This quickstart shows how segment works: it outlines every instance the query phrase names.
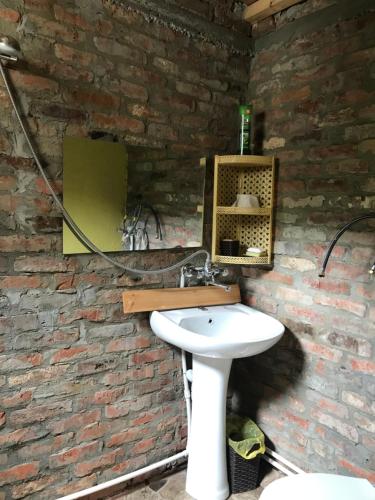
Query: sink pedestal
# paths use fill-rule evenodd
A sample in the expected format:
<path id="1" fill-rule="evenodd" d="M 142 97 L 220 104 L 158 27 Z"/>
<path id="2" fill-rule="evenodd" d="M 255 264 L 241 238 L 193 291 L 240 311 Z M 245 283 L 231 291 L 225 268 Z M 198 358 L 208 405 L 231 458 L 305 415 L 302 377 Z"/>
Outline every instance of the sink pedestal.
<path id="1" fill-rule="evenodd" d="M 225 500 L 229 495 L 229 488 L 227 476 L 226 455 L 226 401 L 228 380 L 231 367 L 232 359 L 215 358 L 193 355 L 192 413 L 191 432 L 188 444 L 189 455 L 188 460 L 186 490 L 192 497 L 198 500 Z"/>

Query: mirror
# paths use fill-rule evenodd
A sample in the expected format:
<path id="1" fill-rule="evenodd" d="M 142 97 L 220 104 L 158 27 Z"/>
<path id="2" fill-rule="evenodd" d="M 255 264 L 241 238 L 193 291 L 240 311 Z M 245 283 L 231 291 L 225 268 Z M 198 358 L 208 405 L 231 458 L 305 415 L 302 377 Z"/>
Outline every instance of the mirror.
<path id="1" fill-rule="evenodd" d="M 166 150 L 129 146 L 111 140 L 65 137 L 63 146 L 64 166 L 63 194 L 65 207 L 80 228 L 92 242 L 105 252 L 109 252 L 196 247 L 202 246 L 203 234 L 203 215 L 205 167 L 198 159 L 183 159 L 169 158 Z M 63 232 L 63 254 L 71 254 L 89 252 L 64 223 Z"/>

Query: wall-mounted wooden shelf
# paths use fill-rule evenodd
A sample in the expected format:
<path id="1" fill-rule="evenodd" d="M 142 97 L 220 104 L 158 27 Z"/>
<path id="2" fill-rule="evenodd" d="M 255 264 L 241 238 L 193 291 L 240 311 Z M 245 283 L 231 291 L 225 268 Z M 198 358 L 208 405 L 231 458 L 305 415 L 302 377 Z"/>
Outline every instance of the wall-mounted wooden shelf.
<path id="1" fill-rule="evenodd" d="M 271 214 L 271 210 L 273 210 L 269 207 L 261 208 L 250 208 L 234 207 L 218 206 L 220 207 L 216 207 L 216 213 L 220 215 L 221 214 L 244 215 L 257 215 L 270 216 Z"/>
<path id="2" fill-rule="evenodd" d="M 212 249 L 212 260 L 216 263 L 246 265 L 271 265 L 272 253 L 272 241 L 274 194 L 275 162 L 274 157 L 250 155 L 224 155 L 226 156 L 215 156 L 213 220 Z M 221 239 L 229 239 L 240 240 L 240 251 L 238 256 L 228 256 L 220 255 L 220 243 Z M 258 196 L 260 207 L 256 208 L 233 207 L 232 205 L 238 194 L 249 194 Z M 259 247 L 266 251 L 266 255 L 259 257 L 249 257 L 245 255 L 247 247 Z"/>

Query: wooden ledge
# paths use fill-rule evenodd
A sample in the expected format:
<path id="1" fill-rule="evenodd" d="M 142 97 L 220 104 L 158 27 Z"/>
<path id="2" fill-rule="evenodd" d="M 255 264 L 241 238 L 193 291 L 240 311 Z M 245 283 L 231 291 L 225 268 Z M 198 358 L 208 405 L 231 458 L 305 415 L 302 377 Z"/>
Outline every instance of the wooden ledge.
<path id="1" fill-rule="evenodd" d="M 260 21 L 270 16 L 301 2 L 303 0 L 257 0 L 246 7 L 243 15 L 243 19 L 248 22 L 252 24 L 256 22 Z"/>
<path id="2" fill-rule="evenodd" d="M 188 288 L 169 288 L 141 290 L 130 290 L 123 293 L 123 308 L 125 313 L 144 312 L 158 310 L 164 310 L 206 306 L 240 303 L 241 301 L 240 290 L 238 284 L 232 284 L 229 291 L 218 287 L 210 286 L 200 286 Z"/>

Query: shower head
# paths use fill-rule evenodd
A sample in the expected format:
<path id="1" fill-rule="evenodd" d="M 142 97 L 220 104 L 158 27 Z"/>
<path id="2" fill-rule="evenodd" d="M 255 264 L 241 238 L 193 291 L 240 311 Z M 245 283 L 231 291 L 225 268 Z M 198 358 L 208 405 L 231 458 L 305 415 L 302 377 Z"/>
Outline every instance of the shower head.
<path id="1" fill-rule="evenodd" d="M 11 61 L 17 61 L 21 56 L 20 48 L 17 41 L 11 37 L 7 36 L 0 35 L 0 59 Z"/>

